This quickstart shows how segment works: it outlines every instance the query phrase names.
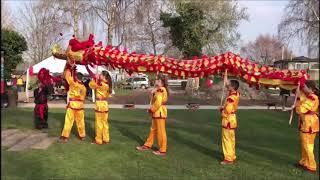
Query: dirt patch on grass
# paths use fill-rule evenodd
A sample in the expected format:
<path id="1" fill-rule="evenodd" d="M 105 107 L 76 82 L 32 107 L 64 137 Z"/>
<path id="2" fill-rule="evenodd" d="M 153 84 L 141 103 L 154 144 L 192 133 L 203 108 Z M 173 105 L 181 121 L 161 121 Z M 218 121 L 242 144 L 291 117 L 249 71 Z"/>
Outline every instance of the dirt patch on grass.
<path id="1" fill-rule="evenodd" d="M 1 146 L 5 146 L 6 147 L 8 151 L 19 151 L 32 148 L 33 149 L 47 149 L 51 144 L 57 140 L 57 138 L 47 137 L 49 136 L 45 133 L 34 131 L 21 131 L 17 129 L 3 129 L 5 130 L 1 130 L 1 137 L 2 135 L 1 142 Z"/>

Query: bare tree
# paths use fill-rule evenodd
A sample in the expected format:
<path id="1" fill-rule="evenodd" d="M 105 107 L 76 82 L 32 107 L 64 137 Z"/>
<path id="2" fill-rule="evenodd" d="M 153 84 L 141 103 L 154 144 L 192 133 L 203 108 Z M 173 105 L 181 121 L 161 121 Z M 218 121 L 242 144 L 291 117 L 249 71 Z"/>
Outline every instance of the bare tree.
<path id="1" fill-rule="evenodd" d="M 92 1 L 92 6 L 94 10 L 100 19 L 103 23 L 106 29 L 107 33 L 107 39 L 106 39 L 108 44 L 112 44 L 113 37 L 118 37 L 118 43 L 116 46 L 121 46 L 124 40 L 124 35 L 126 32 L 128 23 L 134 19 L 130 13 L 130 8 L 132 8 L 135 1 L 136 0 L 95 0 L 97 1 Z"/>
<path id="2" fill-rule="evenodd" d="M 83 36 L 88 34 L 88 32 L 86 32 L 87 28 L 86 26 L 88 21 L 84 21 L 82 20 L 87 20 L 87 17 L 93 17 L 92 14 L 93 10 L 91 4 L 91 2 L 87 0 L 54 0 L 50 1 L 50 8 L 56 12 L 58 14 L 63 17 L 59 23 L 57 25 L 61 26 L 65 26 L 71 28 L 73 33 L 77 38 L 81 39 L 88 38 Z M 82 23 L 82 36 L 80 32 L 80 27 Z M 95 20 L 91 19 L 91 22 Z"/>
<path id="3" fill-rule="evenodd" d="M 265 35 L 262 35 L 258 36 L 254 42 L 250 42 L 241 48 L 241 53 L 244 57 L 255 60 L 256 61 L 263 64 L 268 65 L 272 64 L 274 60 L 277 60 L 282 59 L 282 55 L 284 59 L 288 59 L 292 57 L 291 51 L 289 51 L 285 44 L 280 41 L 279 39 L 274 36 L 271 36 L 268 34 Z"/>
<path id="4" fill-rule="evenodd" d="M 12 18 L 12 15 L 11 10 L 7 3 L 3 0 L 1 0 L 1 26 L 4 28 L 9 29 L 13 29 L 15 28 L 14 25 Z"/>
<path id="5" fill-rule="evenodd" d="M 295 1 L 290 1 L 285 10 L 285 14 L 281 22 L 278 27 L 279 36 L 284 40 L 289 41 L 295 38 L 299 38 L 302 44 L 307 45 L 308 49 L 308 56 L 315 56 L 319 57 L 319 21 L 320 23 L 319 16 L 319 0 L 297 0 Z"/>
<path id="6" fill-rule="evenodd" d="M 170 48 L 171 43 L 170 42 L 168 30 L 163 27 L 160 18 L 160 13 L 163 8 L 164 2 L 163 0 L 158 0 L 148 1 L 138 0 L 135 7 L 136 17 L 136 21 L 130 26 L 135 28 L 131 31 L 136 34 L 132 43 L 139 46 L 138 43 L 142 44 L 147 48 L 144 48 L 145 51 L 156 55 L 160 53 L 163 54 L 167 52 Z"/>
<path id="7" fill-rule="evenodd" d="M 27 41 L 29 50 L 26 54 L 28 58 L 32 60 L 34 63 L 39 62 L 51 55 L 51 49 L 54 44 L 62 40 L 61 36 L 59 34 L 63 28 L 57 24 L 61 21 L 61 17 L 58 13 L 49 7 L 50 1 L 44 1 L 40 3 L 35 1 L 30 1 L 29 3 L 25 3 L 23 7 L 19 9 L 19 12 L 16 17 L 17 21 L 17 27 L 19 31 L 23 34 Z"/>
<path id="8" fill-rule="evenodd" d="M 247 11 L 247 8 L 243 8 L 239 6 L 237 0 L 231 1 L 202 1 L 196 0 L 200 5 L 205 13 L 206 19 L 205 25 L 209 30 L 205 40 L 207 45 L 203 48 L 203 52 L 209 54 L 213 55 L 219 53 L 225 52 L 228 48 L 235 48 L 238 46 L 238 42 L 240 38 L 240 34 L 238 28 L 241 22 L 249 19 L 249 15 Z"/>

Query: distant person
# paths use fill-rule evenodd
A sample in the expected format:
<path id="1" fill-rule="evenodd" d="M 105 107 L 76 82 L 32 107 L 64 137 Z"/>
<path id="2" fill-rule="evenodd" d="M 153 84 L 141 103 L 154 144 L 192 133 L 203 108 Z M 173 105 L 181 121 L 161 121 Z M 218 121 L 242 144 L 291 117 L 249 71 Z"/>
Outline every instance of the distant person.
<path id="1" fill-rule="evenodd" d="M 282 110 L 284 111 L 287 104 L 287 100 L 290 95 L 290 90 L 288 90 L 280 88 L 280 94 L 282 102 Z"/>
<path id="2" fill-rule="evenodd" d="M 38 89 L 37 87 L 34 91 L 34 104 L 35 102 L 34 114 L 35 128 L 37 129 L 48 128 L 48 107 L 47 103 L 48 97 L 50 93 L 49 91 L 50 91 L 48 86 L 46 86 L 40 82 L 38 82 Z"/>
<path id="3" fill-rule="evenodd" d="M 21 77 L 17 79 L 17 84 L 18 92 L 22 92 L 23 87 L 24 83 L 23 84 L 23 79 Z"/>
<path id="4" fill-rule="evenodd" d="M 200 82 L 199 77 L 195 77 L 197 78 L 194 78 L 194 93 L 195 95 L 199 95 Z"/>
<path id="5" fill-rule="evenodd" d="M 238 91 L 239 86 L 239 82 L 236 80 L 231 80 L 226 83 L 226 87 L 229 91 L 229 94 L 227 98 L 223 107 L 219 107 L 222 115 L 222 147 L 224 158 L 224 160 L 220 163 L 221 165 L 232 164 L 234 163 L 236 159 L 235 144 L 235 131 L 237 127 L 237 121 L 236 112 L 237 112 L 240 95 Z"/>
<path id="6" fill-rule="evenodd" d="M 11 83 L 12 81 L 12 86 L 13 88 L 17 88 L 17 79 L 15 75 L 13 75 L 12 78 Z"/>
<path id="7" fill-rule="evenodd" d="M 5 80 L 1 79 L 1 95 L 3 95 L 5 91 L 5 87 L 6 85 Z"/>
<path id="8" fill-rule="evenodd" d="M 7 88 L 7 84 L 5 83 L 4 82 L 2 86 L 1 84 L 1 108 L 5 108 L 8 107 L 8 99 Z"/>
<path id="9" fill-rule="evenodd" d="M 90 79 L 86 79 L 84 82 L 84 84 L 87 90 L 87 96 L 90 97 L 92 96 L 92 91 L 89 85 L 90 81 Z"/>

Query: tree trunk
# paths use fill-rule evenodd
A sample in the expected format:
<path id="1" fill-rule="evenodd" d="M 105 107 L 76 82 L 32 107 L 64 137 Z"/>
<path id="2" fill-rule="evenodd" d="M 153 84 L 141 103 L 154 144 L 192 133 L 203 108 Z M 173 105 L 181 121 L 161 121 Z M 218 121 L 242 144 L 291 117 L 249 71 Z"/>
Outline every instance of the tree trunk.
<path id="1" fill-rule="evenodd" d="M 107 30 L 108 33 L 107 38 L 107 43 L 112 45 L 113 33 L 115 20 L 116 4 L 116 0 L 112 0 L 110 15 L 109 17 L 110 17 Z"/>
<path id="2" fill-rule="evenodd" d="M 73 14 L 72 12 L 73 16 L 73 30 L 75 37 L 79 38 L 77 37 L 79 37 L 79 32 L 78 32 L 79 30 L 78 25 L 79 19 L 79 15 L 77 7 L 76 1 L 73 1 L 73 5 L 72 10 Z"/>

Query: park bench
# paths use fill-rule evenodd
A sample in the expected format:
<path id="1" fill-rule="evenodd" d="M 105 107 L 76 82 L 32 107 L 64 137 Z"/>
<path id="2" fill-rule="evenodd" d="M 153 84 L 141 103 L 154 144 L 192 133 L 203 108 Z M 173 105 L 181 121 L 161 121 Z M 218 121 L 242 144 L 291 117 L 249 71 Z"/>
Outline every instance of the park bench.
<path id="1" fill-rule="evenodd" d="M 195 110 L 199 109 L 200 105 L 201 104 L 195 103 L 189 103 L 185 105 L 187 106 L 186 107 L 191 110 Z"/>

